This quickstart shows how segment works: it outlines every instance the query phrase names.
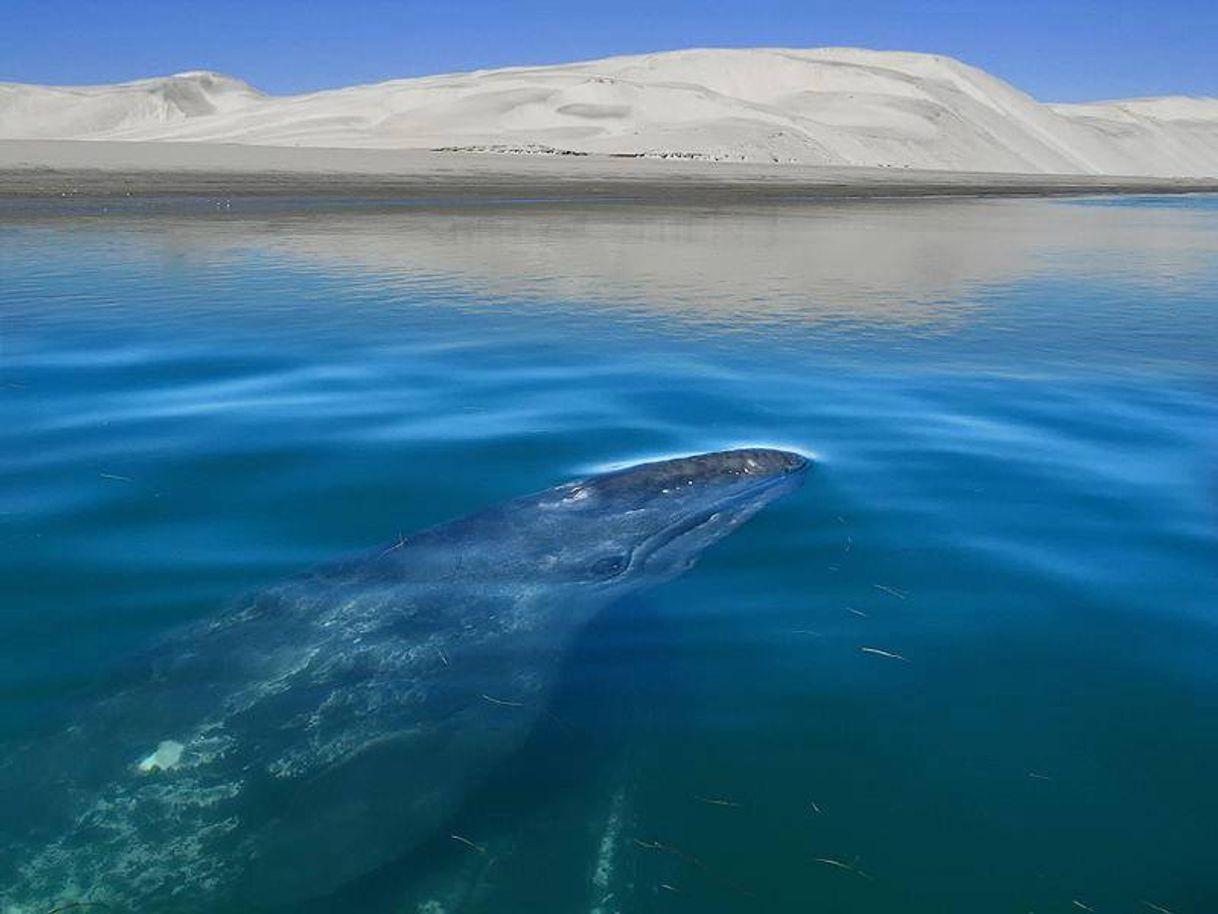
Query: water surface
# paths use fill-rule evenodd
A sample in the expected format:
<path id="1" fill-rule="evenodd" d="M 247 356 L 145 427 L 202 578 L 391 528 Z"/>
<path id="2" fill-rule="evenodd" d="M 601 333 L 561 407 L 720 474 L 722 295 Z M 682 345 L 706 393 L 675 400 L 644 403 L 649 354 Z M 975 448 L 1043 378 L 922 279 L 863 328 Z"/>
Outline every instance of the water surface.
<path id="1" fill-rule="evenodd" d="M 434 842 L 316 910 L 495 912 L 921 912 L 1212 911 L 1218 899 L 1214 846 L 1218 749 L 1218 208 L 1211 197 L 1076 201 L 861 201 L 727 209 L 597 205 L 444 206 L 183 201 L 5 211 L 0 222 L 4 442 L 0 446 L 0 739 L 14 739 L 71 713 L 76 694 L 169 630 L 220 609 L 244 591 L 507 497 L 637 459 L 754 443 L 799 448 L 820 463 L 805 488 L 714 549 L 692 574 L 598 620 L 573 650 L 547 722 Z"/>

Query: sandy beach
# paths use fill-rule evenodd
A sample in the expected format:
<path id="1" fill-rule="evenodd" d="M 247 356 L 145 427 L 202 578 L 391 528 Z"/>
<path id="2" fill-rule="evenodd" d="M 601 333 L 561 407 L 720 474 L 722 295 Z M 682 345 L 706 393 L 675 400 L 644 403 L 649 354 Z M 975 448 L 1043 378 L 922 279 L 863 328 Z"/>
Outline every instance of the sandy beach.
<path id="1" fill-rule="evenodd" d="M 724 203 L 860 197 L 999 196 L 1218 192 L 1218 179 L 1021 174 L 648 159 L 602 155 L 570 156 L 392 150 L 272 147 L 209 143 L 25 140 L 0 140 L 0 198 L 119 198 L 131 196 L 275 197 L 292 196 L 356 197 L 382 199 L 515 201 L 589 199 L 664 203 Z"/>

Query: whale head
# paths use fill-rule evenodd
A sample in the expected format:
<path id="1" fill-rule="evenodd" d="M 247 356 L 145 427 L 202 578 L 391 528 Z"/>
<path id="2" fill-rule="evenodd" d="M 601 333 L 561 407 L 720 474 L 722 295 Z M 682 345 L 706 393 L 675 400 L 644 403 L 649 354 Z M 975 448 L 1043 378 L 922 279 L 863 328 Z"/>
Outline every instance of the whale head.
<path id="1" fill-rule="evenodd" d="M 423 533 L 387 551 L 383 560 L 409 581 L 444 579 L 465 592 L 497 593 L 514 601 L 536 599 L 557 607 L 579 605 L 591 610 L 621 596 L 672 579 L 691 568 L 706 549 L 724 538 L 772 502 L 799 487 L 812 464 L 795 452 L 762 448 L 747 448 L 648 462 L 574 481 L 500 504 Z"/>
<path id="2" fill-rule="evenodd" d="M 810 466 L 808 459 L 791 451 L 751 448 L 709 453 L 641 464 L 556 487 L 536 496 L 535 533 L 553 573 L 573 583 L 623 592 L 669 580 L 691 568 L 703 551 L 735 530 L 768 504 L 800 486 Z"/>

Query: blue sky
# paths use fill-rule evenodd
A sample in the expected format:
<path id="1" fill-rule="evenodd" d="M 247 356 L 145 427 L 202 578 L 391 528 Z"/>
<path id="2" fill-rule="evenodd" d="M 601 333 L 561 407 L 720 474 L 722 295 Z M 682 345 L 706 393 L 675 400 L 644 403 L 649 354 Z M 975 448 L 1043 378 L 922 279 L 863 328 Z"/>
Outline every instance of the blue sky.
<path id="1" fill-rule="evenodd" d="M 520 64 L 547 63 L 693 46 L 794 46 L 847 45 L 946 53 L 981 67 L 1048 102 L 1165 94 L 1218 95 L 1218 0 L 984 2 L 864 0 L 834 2 L 773 0 L 676 2 L 621 0 L 415 2 L 411 0 L 160 0 L 3 0 L 0 36 L 0 80 L 65 84 L 118 81 L 200 67 L 236 75 L 269 92 L 296 92 L 413 75 Z"/>

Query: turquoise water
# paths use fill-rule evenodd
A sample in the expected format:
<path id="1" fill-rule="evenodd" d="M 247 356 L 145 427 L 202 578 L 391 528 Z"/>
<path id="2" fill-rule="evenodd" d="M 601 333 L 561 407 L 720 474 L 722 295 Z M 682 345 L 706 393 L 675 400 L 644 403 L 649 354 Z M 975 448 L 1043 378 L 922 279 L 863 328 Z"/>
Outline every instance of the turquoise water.
<path id="1" fill-rule="evenodd" d="M 819 461 L 806 485 L 711 551 L 690 575 L 601 616 L 574 646 L 549 714 L 530 740 L 430 843 L 315 909 L 375 912 L 920 912 L 1215 911 L 1218 787 L 1218 207 L 1212 197 L 1091 201 L 876 201 L 729 209 L 525 203 L 502 207 L 187 201 L 0 212 L 3 441 L 0 445 L 0 739 L 18 739 L 70 716 L 80 693 L 158 637 L 264 584 L 508 497 L 634 460 L 748 444 L 794 447 Z"/>

